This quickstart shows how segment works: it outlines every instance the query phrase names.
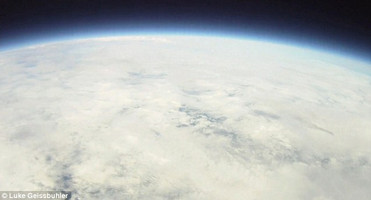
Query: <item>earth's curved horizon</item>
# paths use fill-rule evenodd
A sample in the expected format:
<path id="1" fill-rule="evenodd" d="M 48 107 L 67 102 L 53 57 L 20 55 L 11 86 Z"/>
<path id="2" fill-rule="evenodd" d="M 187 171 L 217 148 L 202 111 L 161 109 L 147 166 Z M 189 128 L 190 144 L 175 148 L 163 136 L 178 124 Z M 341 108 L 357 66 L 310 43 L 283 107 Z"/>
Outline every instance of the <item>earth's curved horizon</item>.
<path id="1" fill-rule="evenodd" d="M 0 190 L 18 190 L 37 191 L 64 190 L 73 192 L 73 199 L 251 199 L 261 200 L 282 199 L 327 200 L 350 199 L 367 200 L 371 195 L 371 83 L 370 64 L 340 56 L 303 48 L 256 41 L 214 37 L 156 36 L 113 37 L 67 41 L 22 48 L 0 53 L 0 156 L 0 181 Z"/>

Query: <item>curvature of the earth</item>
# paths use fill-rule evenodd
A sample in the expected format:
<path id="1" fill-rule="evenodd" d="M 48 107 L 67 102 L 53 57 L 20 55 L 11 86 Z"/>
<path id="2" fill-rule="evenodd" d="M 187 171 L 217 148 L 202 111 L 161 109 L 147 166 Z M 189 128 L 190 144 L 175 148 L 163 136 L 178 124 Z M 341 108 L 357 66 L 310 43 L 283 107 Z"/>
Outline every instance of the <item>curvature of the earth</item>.
<path id="1" fill-rule="evenodd" d="M 348 199 L 367 200 L 371 195 L 371 75 L 352 70 L 359 68 L 371 68 L 369 64 L 303 49 L 259 42 L 218 38 L 166 36 L 162 37 L 138 37 L 104 38 L 64 42 L 32 47 L 0 53 L 0 190 L 73 190 L 73 198 L 88 199 L 276 199 L 331 200 Z"/>

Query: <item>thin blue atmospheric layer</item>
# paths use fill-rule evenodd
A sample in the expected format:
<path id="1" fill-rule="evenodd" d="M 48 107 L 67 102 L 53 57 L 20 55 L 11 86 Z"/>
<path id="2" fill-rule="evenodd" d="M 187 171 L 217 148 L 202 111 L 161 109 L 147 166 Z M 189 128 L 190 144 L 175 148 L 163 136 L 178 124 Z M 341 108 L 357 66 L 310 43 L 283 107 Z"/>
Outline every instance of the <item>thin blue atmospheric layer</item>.
<path id="1" fill-rule="evenodd" d="M 346 60 L 350 59 L 362 62 L 362 67 L 355 66 L 353 70 L 370 75 L 371 75 L 371 58 L 367 56 L 363 56 L 357 53 L 349 54 L 348 52 L 344 52 L 333 46 L 322 43 L 322 45 L 314 45 L 309 38 L 308 40 L 298 39 L 293 35 L 285 37 L 280 36 L 276 36 L 273 34 L 261 34 L 263 33 L 258 31 L 242 32 L 221 31 L 209 30 L 187 29 L 178 29 L 164 28 L 160 30 L 148 28 L 138 29 L 133 28 L 133 29 L 101 31 L 88 30 L 82 31 L 76 30 L 71 32 L 65 31 L 49 35 L 37 34 L 29 34 L 27 38 L 20 39 L 18 42 L 10 42 L 0 45 L 0 51 L 8 51 L 30 46 L 39 45 L 57 42 L 61 42 L 70 40 L 74 40 L 105 37 L 126 36 L 187 36 L 210 37 L 228 38 L 232 39 L 249 40 L 260 41 L 306 49 L 333 55 L 344 58 Z"/>

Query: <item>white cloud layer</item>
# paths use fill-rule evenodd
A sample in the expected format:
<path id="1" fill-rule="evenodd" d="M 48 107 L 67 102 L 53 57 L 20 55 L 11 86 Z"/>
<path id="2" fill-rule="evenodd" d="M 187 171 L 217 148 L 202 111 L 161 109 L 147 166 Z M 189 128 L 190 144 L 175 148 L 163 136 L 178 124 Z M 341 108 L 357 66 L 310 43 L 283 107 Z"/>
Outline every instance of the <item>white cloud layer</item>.
<path id="1" fill-rule="evenodd" d="M 355 67 L 371 67 L 360 62 L 313 51 L 267 43 L 217 38 L 168 36 L 164 37 L 132 37 L 95 39 L 64 42 L 27 48 L 0 53 L 0 190 L 71 190 L 74 196 L 83 199 L 243 199 L 269 200 L 276 199 L 330 200 L 349 199 L 365 200 L 371 197 L 371 76 L 350 70 Z"/>

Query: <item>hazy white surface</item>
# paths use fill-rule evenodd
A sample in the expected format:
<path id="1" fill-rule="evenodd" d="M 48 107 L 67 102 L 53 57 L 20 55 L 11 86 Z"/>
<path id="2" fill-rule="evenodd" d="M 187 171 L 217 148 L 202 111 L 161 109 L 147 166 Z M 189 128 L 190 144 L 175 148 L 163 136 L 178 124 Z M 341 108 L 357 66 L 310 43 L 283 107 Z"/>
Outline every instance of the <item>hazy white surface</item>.
<path id="1" fill-rule="evenodd" d="M 199 37 L 139 37 L 105 38 L 57 43 L 0 53 L 0 190 L 68 190 L 81 199 L 217 199 L 295 200 L 299 199 L 328 200 L 350 199 L 365 200 L 371 197 L 371 76 L 349 70 L 355 67 L 371 67 L 367 64 L 301 49 L 259 42 Z"/>

